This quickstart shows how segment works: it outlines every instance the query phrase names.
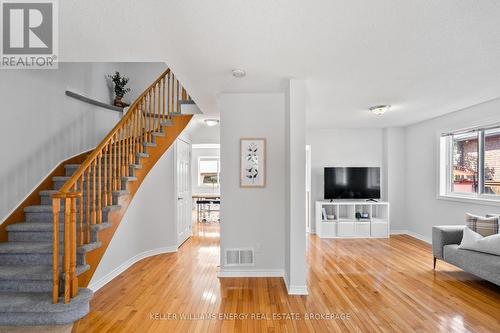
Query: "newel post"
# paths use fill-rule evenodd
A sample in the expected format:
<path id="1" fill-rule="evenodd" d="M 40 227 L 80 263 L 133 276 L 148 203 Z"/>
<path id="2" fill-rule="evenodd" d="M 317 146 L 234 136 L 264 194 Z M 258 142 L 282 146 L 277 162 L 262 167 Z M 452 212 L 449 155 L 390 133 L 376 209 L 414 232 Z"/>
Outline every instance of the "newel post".
<path id="1" fill-rule="evenodd" d="M 70 296 L 72 299 L 78 295 L 78 280 L 76 275 L 77 253 L 77 235 L 76 231 L 77 217 L 77 199 L 82 197 L 82 192 L 74 192 L 69 194 L 66 202 L 70 201 L 70 209 L 69 232 L 69 248 L 70 252 L 69 275 L 69 280 L 68 280 Z"/>
<path id="2" fill-rule="evenodd" d="M 53 225 L 53 278 L 52 297 L 52 301 L 54 304 L 58 303 L 59 293 L 59 231 L 59 222 L 60 202 L 61 198 L 60 198 L 59 194 L 55 194 L 52 198 Z"/>

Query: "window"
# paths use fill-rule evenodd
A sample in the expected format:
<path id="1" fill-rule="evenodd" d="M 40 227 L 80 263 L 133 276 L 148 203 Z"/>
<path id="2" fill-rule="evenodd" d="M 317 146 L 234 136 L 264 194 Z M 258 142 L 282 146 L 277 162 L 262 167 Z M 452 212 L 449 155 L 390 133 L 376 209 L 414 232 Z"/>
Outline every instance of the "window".
<path id="1" fill-rule="evenodd" d="M 484 193 L 492 195 L 500 195 L 500 128 L 497 128 L 484 131 Z"/>
<path id="2" fill-rule="evenodd" d="M 478 189 L 478 179 L 479 175 L 478 170 L 478 160 L 479 142 L 477 133 L 461 135 L 452 135 L 452 166 L 451 170 L 452 174 L 451 191 L 457 193 L 477 193 Z"/>
<path id="3" fill-rule="evenodd" d="M 220 169 L 220 157 L 199 157 L 198 162 L 198 186 L 207 186 L 216 187 L 219 185 Z"/>
<path id="4" fill-rule="evenodd" d="M 478 128 L 443 134 L 441 138 L 440 162 L 441 166 L 440 178 L 440 195 L 466 198 L 490 200 L 500 200 L 500 125 L 483 128 Z"/>

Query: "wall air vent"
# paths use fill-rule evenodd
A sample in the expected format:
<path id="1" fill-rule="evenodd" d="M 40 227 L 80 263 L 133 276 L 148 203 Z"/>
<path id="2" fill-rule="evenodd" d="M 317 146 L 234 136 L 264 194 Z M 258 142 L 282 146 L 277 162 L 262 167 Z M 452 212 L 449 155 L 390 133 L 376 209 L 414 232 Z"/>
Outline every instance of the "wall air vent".
<path id="1" fill-rule="evenodd" d="M 225 249 L 225 266 L 245 266 L 254 265 L 254 249 L 244 248 L 246 249 Z"/>

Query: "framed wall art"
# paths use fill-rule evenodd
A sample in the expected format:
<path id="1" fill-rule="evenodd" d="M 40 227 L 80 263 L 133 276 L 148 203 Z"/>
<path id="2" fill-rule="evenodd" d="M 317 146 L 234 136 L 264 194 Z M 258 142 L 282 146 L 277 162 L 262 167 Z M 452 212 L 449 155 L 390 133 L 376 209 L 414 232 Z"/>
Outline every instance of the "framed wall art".
<path id="1" fill-rule="evenodd" d="M 240 155 L 241 153 L 240 162 L 240 187 L 251 188 L 265 187 L 266 183 L 266 139 L 262 138 L 242 138 L 240 141 Z"/>

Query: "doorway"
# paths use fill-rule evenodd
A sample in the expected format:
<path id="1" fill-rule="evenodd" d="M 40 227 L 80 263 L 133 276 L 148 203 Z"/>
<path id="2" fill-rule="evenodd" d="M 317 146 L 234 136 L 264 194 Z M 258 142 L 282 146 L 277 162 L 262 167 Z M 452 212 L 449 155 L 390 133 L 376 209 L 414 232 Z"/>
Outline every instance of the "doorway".
<path id="1" fill-rule="evenodd" d="M 305 195 L 306 201 L 306 219 L 305 217 L 306 223 L 306 233 L 310 233 L 311 231 L 311 147 L 310 145 L 306 145 L 306 169 L 305 167 L 306 175 L 306 197 Z"/>
<path id="2" fill-rule="evenodd" d="M 203 143 L 201 144 L 193 144 L 192 157 L 192 161 L 193 175 L 192 180 L 193 212 L 196 222 L 201 223 L 206 223 L 219 222 L 220 218 L 219 214 L 220 210 L 220 144 L 209 144 Z"/>
<path id="3" fill-rule="evenodd" d="M 176 184 L 176 191 L 177 205 L 176 209 L 177 235 L 177 242 L 178 246 L 185 242 L 192 234 L 191 211 L 191 144 L 183 140 L 177 139 L 175 145 Z"/>

